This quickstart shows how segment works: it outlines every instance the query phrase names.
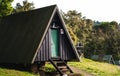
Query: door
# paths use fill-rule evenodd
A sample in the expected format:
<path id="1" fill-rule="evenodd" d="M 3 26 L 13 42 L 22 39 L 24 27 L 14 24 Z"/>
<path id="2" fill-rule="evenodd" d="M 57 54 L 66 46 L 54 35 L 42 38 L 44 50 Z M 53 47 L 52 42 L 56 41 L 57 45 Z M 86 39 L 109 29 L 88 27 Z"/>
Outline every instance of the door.
<path id="1" fill-rule="evenodd" d="M 51 56 L 54 57 L 58 57 L 59 56 L 58 49 L 58 30 L 56 29 L 51 29 Z"/>

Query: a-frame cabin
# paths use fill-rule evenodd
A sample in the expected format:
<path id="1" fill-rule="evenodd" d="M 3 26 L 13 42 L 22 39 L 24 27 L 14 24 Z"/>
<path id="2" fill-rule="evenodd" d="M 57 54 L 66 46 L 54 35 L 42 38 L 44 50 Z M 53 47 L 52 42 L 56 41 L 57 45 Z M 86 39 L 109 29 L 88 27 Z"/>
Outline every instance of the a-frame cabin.
<path id="1" fill-rule="evenodd" d="M 63 61 L 78 60 L 79 60 L 79 57 L 77 52 L 73 44 L 69 34 L 67 30 L 64 22 L 62 18 L 56 5 L 52 5 L 52 6 L 45 7 L 27 12 L 24 12 L 7 16 L 2 18 L 0 22 L 0 63 L 13 63 L 20 64 L 18 63 L 26 64 L 30 64 L 43 62 L 50 61 L 56 68 L 61 74 L 63 74 L 53 61 L 56 60 L 60 60 L 64 62 L 62 63 L 67 63 Z"/>

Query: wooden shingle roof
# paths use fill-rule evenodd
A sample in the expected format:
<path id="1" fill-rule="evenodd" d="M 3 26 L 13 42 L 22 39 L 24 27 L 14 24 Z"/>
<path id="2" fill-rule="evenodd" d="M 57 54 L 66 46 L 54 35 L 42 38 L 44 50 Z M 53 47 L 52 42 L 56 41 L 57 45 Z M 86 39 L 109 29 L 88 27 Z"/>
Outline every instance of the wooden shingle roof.
<path id="1" fill-rule="evenodd" d="M 41 41 L 46 29 L 48 24 L 49 24 L 49 21 L 56 7 L 56 5 L 54 5 L 52 6 L 46 7 L 31 11 L 27 12 L 24 12 L 12 15 L 5 17 L 1 20 L 0 27 L 0 62 L 9 63 L 31 63 L 31 61 L 32 61 L 38 47 L 40 42 Z"/>

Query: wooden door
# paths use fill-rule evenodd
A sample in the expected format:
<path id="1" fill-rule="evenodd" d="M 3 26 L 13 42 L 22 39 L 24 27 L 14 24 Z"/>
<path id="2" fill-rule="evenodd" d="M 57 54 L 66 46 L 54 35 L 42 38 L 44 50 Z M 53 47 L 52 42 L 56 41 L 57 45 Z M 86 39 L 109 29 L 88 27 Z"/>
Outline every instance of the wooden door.
<path id="1" fill-rule="evenodd" d="M 51 56 L 54 57 L 58 57 L 59 56 L 58 47 L 58 39 L 59 41 L 58 36 L 58 30 L 56 29 L 51 29 Z"/>

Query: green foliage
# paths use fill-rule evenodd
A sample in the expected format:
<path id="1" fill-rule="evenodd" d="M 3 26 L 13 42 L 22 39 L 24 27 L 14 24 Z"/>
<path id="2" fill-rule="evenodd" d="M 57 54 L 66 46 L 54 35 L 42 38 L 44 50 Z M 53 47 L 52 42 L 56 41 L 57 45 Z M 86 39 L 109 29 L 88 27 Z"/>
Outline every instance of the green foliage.
<path id="1" fill-rule="evenodd" d="M 94 54 L 100 54 L 104 55 L 105 54 L 110 54 L 114 56 L 112 57 L 116 60 L 120 59 L 120 50 L 119 52 L 120 48 L 120 32 L 119 28 L 120 29 L 117 22 L 113 21 L 111 22 L 102 22 L 98 25 L 95 25 L 93 31 L 92 35 L 91 36 L 91 40 L 86 44 L 85 48 L 86 52 L 85 50 L 85 56 L 88 57 L 89 57 Z"/>
<path id="2" fill-rule="evenodd" d="M 90 36 L 93 24 L 92 20 L 88 19 L 87 20 L 84 16 L 83 18 L 80 12 L 79 14 L 76 10 L 70 11 L 72 10 L 68 11 L 67 13 L 63 13 L 63 17 L 66 24 L 66 25 L 70 27 L 75 35 L 79 38 L 79 42 L 84 43 L 82 44 L 86 44 L 89 39 L 87 38 Z"/>
<path id="3" fill-rule="evenodd" d="M 5 15 L 10 15 L 11 14 L 13 9 L 11 5 L 11 4 L 13 0 L 0 0 L 0 17 L 7 16 Z"/>
<path id="4" fill-rule="evenodd" d="M 79 41 L 80 42 L 82 43 L 84 47 L 84 51 L 85 57 L 91 57 L 91 55 L 96 54 L 102 55 L 107 54 L 113 55 L 113 57 L 115 60 L 119 60 L 120 58 L 120 28 L 117 22 L 116 21 L 106 22 L 100 22 L 96 24 L 96 22 L 93 26 L 93 21 L 91 19 L 87 19 L 84 17 L 82 17 L 81 13 L 79 13 L 75 10 L 71 11 L 71 10 L 66 13 L 63 12 L 63 17 L 70 33 L 71 37 L 75 44 Z"/>
<path id="5" fill-rule="evenodd" d="M 83 58 L 82 61 L 83 62 L 69 62 L 68 64 L 71 66 L 73 66 L 77 68 L 88 72 L 96 76 L 119 76 L 120 75 L 120 71 L 119 67 L 111 64 L 105 63 L 96 62 L 88 59 Z"/>
<path id="6" fill-rule="evenodd" d="M 68 26 L 67 25 L 68 32 L 69 32 L 75 46 L 77 44 L 78 40 L 77 36 L 73 33 L 72 29 Z"/>
<path id="7" fill-rule="evenodd" d="M 31 3 L 26 0 L 25 1 L 24 0 L 22 5 L 19 3 L 17 3 L 15 8 L 14 9 L 13 13 L 15 13 L 27 11 L 33 10 L 35 8 L 33 3 Z"/>
<path id="8" fill-rule="evenodd" d="M 34 76 L 34 75 L 28 72 L 20 71 L 12 69 L 10 69 L 0 68 L 0 76 Z"/>
<path id="9" fill-rule="evenodd" d="M 56 70 L 52 64 L 46 64 L 45 67 L 44 67 L 40 70 L 44 70 L 46 72 L 55 72 Z"/>
<path id="10" fill-rule="evenodd" d="M 120 30 L 117 31 L 115 31 L 112 35 L 108 35 L 110 36 L 106 38 L 106 42 L 105 42 L 107 46 L 106 49 L 107 53 L 109 54 L 113 54 L 113 57 L 117 60 L 119 60 L 120 58 Z"/>

